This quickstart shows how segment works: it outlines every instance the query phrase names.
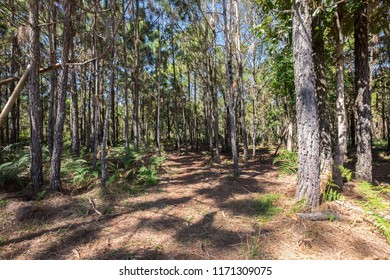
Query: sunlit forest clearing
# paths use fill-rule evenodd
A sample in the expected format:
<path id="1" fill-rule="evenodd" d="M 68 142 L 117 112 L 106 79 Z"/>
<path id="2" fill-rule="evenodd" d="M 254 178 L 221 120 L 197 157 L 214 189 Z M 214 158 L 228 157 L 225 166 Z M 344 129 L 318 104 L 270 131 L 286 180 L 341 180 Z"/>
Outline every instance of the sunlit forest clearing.
<path id="1" fill-rule="evenodd" d="M 277 1 L 273 0 L 139 0 L 27 1 L 5 0 L 0 5 L 0 259 L 124 259 L 128 260 L 183 259 L 390 259 L 390 155 L 389 34 L 390 8 L 387 1 L 356 0 L 352 1 L 312 0 Z"/>

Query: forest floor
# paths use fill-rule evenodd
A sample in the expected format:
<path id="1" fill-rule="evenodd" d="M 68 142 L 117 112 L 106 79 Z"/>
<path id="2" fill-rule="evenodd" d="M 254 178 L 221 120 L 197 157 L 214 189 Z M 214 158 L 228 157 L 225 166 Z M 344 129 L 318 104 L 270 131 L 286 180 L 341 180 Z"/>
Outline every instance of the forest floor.
<path id="1" fill-rule="evenodd" d="M 298 219 L 294 211 L 295 176 L 280 174 L 273 164 L 272 150 L 261 149 L 257 161 L 249 161 L 240 165 L 242 172 L 240 178 L 233 180 L 230 170 L 231 163 L 225 156 L 219 166 L 202 154 L 169 152 L 160 170 L 159 182 L 141 195 L 132 197 L 119 197 L 112 193 L 103 195 L 98 186 L 83 194 L 71 195 L 57 194 L 41 201 L 23 201 L 16 199 L 9 199 L 6 204 L 0 206 L 0 259 L 337 259 L 390 259 L 390 246 L 386 239 L 372 223 L 369 216 L 358 210 L 356 200 L 363 199 L 355 191 L 356 187 L 352 182 L 347 185 L 343 194 L 343 201 L 357 206 L 351 209 L 337 202 L 327 202 L 321 207 L 340 213 L 341 221 L 310 221 Z M 374 164 L 374 176 L 378 184 L 386 185 L 390 184 L 390 164 L 388 159 Z M 90 205 L 89 199 L 93 200 L 97 211 Z"/>

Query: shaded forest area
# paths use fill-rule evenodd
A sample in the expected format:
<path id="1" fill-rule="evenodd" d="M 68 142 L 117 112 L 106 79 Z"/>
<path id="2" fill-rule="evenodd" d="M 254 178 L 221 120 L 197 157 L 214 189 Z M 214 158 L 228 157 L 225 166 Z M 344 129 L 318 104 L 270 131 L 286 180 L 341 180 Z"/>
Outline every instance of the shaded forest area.
<path id="1" fill-rule="evenodd" d="M 0 5 L 0 259 L 390 259 L 390 157 L 389 32 L 390 8 L 387 1 L 359 0 L 348 1 L 318 0 L 198 0 L 194 1 L 174 0 L 59 0 L 5 0 Z"/>

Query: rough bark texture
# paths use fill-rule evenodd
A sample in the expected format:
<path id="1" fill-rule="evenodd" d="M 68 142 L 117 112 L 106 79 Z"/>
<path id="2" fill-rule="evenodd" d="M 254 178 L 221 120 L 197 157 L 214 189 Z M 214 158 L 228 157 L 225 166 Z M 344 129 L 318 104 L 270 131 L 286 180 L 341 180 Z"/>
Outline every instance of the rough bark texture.
<path id="1" fill-rule="evenodd" d="M 79 119 L 78 96 L 76 66 L 73 66 L 71 70 L 71 80 L 72 88 L 70 93 L 71 105 L 71 148 L 73 156 L 78 157 L 80 153 L 79 127 Z M 74 46 L 72 46 L 72 55 L 74 58 Z"/>
<path id="2" fill-rule="evenodd" d="M 241 133 L 243 144 L 243 160 L 246 162 L 248 158 L 248 144 L 246 124 L 245 115 L 244 91 L 243 84 L 243 66 L 241 48 L 241 39 L 240 24 L 239 1 L 235 0 L 235 12 L 237 24 L 236 29 L 236 53 L 238 69 L 238 92 L 240 107 L 240 119 Z"/>
<path id="3" fill-rule="evenodd" d="M 333 180 L 334 182 L 341 190 L 343 186 L 343 181 L 339 167 L 344 165 L 345 156 L 347 151 L 347 115 L 345 105 L 344 80 L 344 46 L 343 23 L 343 12 L 342 7 L 338 4 L 335 14 L 336 24 L 338 36 L 337 35 L 336 58 L 336 77 L 337 83 L 336 100 L 337 122 L 337 141 L 335 147 L 335 153 L 333 173 Z"/>
<path id="4" fill-rule="evenodd" d="M 313 208 L 319 205 L 320 201 L 320 180 L 319 141 L 318 118 L 316 101 L 314 71 L 312 52 L 311 27 L 312 20 L 309 5 L 309 1 L 299 0 L 293 2 L 293 43 L 294 65 L 296 96 L 297 121 L 298 131 L 298 184 L 296 194 L 298 200 L 305 199 L 308 207 Z"/>
<path id="5" fill-rule="evenodd" d="M 124 90 L 124 105 L 125 109 L 124 126 L 126 154 L 128 152 L 129 148 L 129 121 L 128 90 L 128 70 L 127 53 L 126 44 L 127 40 L 126 33 L 126 14 L 125 1 L 123 1 L 122 12 L 123 10 L 122 21 L 123 21 L 122 25 L 122 29 L 123 43 L 122 47 L 123 53 L 123 62 L 125 70 L 124 73 L 124 81 L 125 85 Z"/>
<path id="6" fill-rule="evenodd" d="M 236 141 L 235 122 L 234 117 L 233 104 L 232 97 L 233 99 L 233 94 L 232 79 L 233 81 L 232 72 L 232 60 L 230 48 L 230 32 L 228 27 L 227 14 L 227 9 L 226 0 L 223 0 L 223 14 L 225 25 L 224 23 L 225 41 L 226 63 L 226 72 L 227 92 L 227 96 L 229 112 L 229 124 L 231 144 L 231 148 L 233 160 L 233 169 L 234 167 L 233 173 L 234 177 L 239 177 L 238 160 L 238 155 Z"/>
<path id="7" fill-rule="evenodd" d="M 369 76 L 368 53 L 368 29 L 367 6 L 367 2 L 365 1 L 359 5 L 359 6 L 355 12 L 354 35 L 355 41 L 355 79 L 356 101 L 356 114 L 357 118 L 356 129 L 356 133 L 357 149 L 356 153 L 357 157 L 356 170 L 356 178 L 362 180 L 372 182 L 372 164 L 371 141 L 371 96 L 369 90 Z"/>
<path id="8" fill-rule="evenodd" d="M 216 20 L 215 7 L 215 1 L 213 1 L 212 6 L 213 11 L 212 16 L 212 25 L 213 41 L 212 46 L 213 44 L 213 53 L 212 57 L 213 61 L 213 77 L 212 81 L 213 91 L 213 99 L 214 121 L 214 126 L 215 152 L 215 156 L 214 158 L 215 162 L 219 163 L 220 161 L 219 134 L 219 121 L 218 102 L 217 79 L 217 57 L 216 44 L 217 38 L 215 24 Z"/>
<path id="9" fill-rule="evenodd" d="M 48 117 L 47 132 L 47 138 L 49 153 L 50 157 L 52 155 L 53 147 L 54 123 L 55 118 L 54 117 L 56 110 L 56 104 L 57 98 L 56 100 L 57 90 L 57 71 L 51 71 L 50 82 L 49 107 Z M 49 25 L 48 28 L 49 36 L 48 34 L 49 40 L 50 62 L 51 66 L 56 63 L 56 51 L 57 47 L 56 32 L 56 7 L 53 2 L 51 6 L 49 20 L 53 21 L 53 25 Z"/>
<path id="10" fill-rule="evenodd" d="M 31 161 L 30 170 L 33 192 L 38 192 L 41 188 L 43 183 L 42 166 L 42 107 L 39 89 L 39 75 L 40 53 L 39 30 L 38 22 L 39 6 L 39 0 L 32 0 L 30 3 L 30 22 L 31 26 L 30 37 L 31 42 L 30 49 L 31 69 L 30 71 L 29 88 L 30 116 L 30 153 Z"/>
<path id="11" fill-rule="evenodd" d="M 318 105 L 319 125 L 320 149 L 320 169 L 323 174 L 331 174 L 333 162 L 332 155 L 332 148 L 330 120 L 330 115 L 328 102 L 327 89 L 325 70 L 325 59 L 324 36 L 323 31 L 325 27 L 322 24 L 322 13 L 319 13 L 313 20 L 313 57 L 314 61 L 316 78 L 315 82 Z"/>
<path id="12" fill-rule="evenodd" d="M 135 18 L 134 39 L 135 53 L 133 79 L 134 88 L 133 101 L 133 127 L 134 145 L 134 149 L 138 150 L 139 148 L 139 91 L 139 53 L 140 53 L 139 49 L 140 45 L 139 34 L 139 0 L 135 0 Z"/>
<path id="13" fill-rule="evenodd" d="M 66 100 L 68 81 L 68 67 L 67 63 L 69 59 L 69 53 L 71 45 L 72 35 L 71 16 L 72 18 L 72 0 L 64 1 L 64 9 L 65 13 L 64 24 L 64 30 L 63 41 L 62 56 L 61 60 L 63 64 L 62 70 L 59 78 L 60 84 L 58 95 L 57 116 L 54 129 L 53 146 L 53 151 L 51 160 L 50 173 L 50 186 L 52 192 L 57 191 L 60 185 L 60 177 L 61 159 L 63 144 L 63 132 L 65 119 L 66 109 Z"/>

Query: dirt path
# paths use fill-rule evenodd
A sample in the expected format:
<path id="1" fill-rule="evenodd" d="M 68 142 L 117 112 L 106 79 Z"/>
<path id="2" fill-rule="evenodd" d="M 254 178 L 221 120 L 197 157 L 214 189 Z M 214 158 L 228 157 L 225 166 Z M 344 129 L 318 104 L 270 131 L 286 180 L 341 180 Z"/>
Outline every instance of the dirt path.
<path id="1" fill-rule="evenodd" d="M 260 160 L 240 166 L 243 171 L 241 177 L 235 180 L 230 176 L 229 163 L 225 160 L 220 166 L 214 165 L 203 156 L 195 154 L 184 154 L 170 153 L 167 161 L 163 164 L 159 183 L 142 196 L 119 199 L 100 199 L 98 190 L 82 195 L 71 197 L 59 195 L 38 203 L 14 201 L 0 208 L 0 259 L 252 259 L 390 259 L 390 246 L 374 226 L 364 220 L 358 214 L 332 204 L 328 206 L 338 211 L 343 217 L 343 221 L 311 222 L 298 220 L 291 211 L 294 194 L 294 176 L 280 176 L 272 163 L 271 157 L 265 149 Z M 277 198 L 274 206 L 278 211 L 269 216 L 260 215 L 257 199 L 272 194 Z M 95 198 L 96 206 L 104 215 L 100 216 L 91 210 L 87 198 Z"/>

